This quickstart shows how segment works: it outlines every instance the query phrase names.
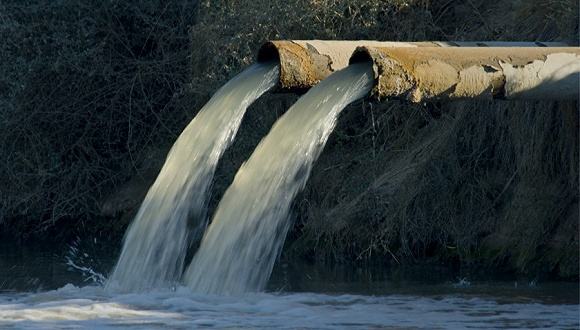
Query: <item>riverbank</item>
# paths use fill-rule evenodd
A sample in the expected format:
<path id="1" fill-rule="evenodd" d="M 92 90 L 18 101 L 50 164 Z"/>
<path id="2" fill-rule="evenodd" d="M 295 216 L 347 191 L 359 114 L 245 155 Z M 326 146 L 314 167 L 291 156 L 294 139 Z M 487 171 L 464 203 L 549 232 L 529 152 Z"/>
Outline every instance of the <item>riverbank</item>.
<path id="1" fill-rule="evenodd" d="M 141 200 L 159 170 L 175 138 L 215 90 L 252 61 L 261 42 L 272 39 L 471 40 L 578 40 L 577 1 L 484 1 L 433 3 L 426 1 L 317 1 L 281 2 L 273 7 L 270 1 L 199 1 L 187 5 L 151 0 L 145 5 L 132 1 L 98 4 L 39 0 L 25 7 L 18 1 L 7 1 L 0 6 L 5 18 L 0 25 L 2 63 L 0 85 L 0 233 L 27 242 L 38 240 L 69 242 L 77 236 L 102 237 L 118 245 Z M 518 274 L 578 278 L 578 130 L 578 103 L 518 102 L 433 104 L 413 106 L 398 102 L 380 103 L 370 100 L 345 109 L 305 189 L 295 202 L 295 225 L 288 238 L 282 258 L 331 263 L 354 263 L 372 260 L 386 264 L 440 263 L 465 266 L 476 264 L 485 269 Z M 296 100 L 296 96 L 275 94 L 264 97 L 248 111 L 234 145 L 225 154 L 215 175 L 211 212 L 241 164 L 279 116 Z"/>

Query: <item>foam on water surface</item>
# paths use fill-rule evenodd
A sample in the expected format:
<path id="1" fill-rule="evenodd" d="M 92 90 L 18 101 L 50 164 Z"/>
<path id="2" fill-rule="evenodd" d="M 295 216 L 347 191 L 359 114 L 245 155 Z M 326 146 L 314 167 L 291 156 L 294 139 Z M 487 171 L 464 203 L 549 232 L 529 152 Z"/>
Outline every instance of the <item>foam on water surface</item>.
<path id="1" fill-rule="evenodd" d="M 159 290 L 146 293 L 114 294 L 99 287 L 88 287 L 80 288 L 68 285 L 58 290 L 39 293 L 0 294 L 0 328 L 17 329 L 61 329 L 78 327 L 103 329 L 136 328 L 160 329 L 221 328 L 337 329 L 344 328 L 411 328 L 430 329 L 434 328 L 457 329 L 471 328 L 476 329 L 504 328 L 521 329 L 569 329 L 578 328 L 578 305 L 549 305 L 538 302 L 528 303 L 500 303 L 492 299 L 473 298 L 458 296 L 424 297 L 405 295 L 377 296 L 316 294 L 312 293 L 261 293 L 235 297 L 195 294 L 185 287 L 179 287 L 175 290 Z"/>

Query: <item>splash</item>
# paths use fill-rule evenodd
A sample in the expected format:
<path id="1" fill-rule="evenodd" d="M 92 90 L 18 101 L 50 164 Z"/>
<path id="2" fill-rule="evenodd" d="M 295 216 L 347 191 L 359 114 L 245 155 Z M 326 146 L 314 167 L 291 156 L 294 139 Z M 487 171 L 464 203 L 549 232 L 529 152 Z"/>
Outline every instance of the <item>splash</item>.
<path id="1" fill-rule="evenodd" d="M 178 280 L 182 274 L 184 258 L 190 240 L 201 237 L 206 225 L 205 209 L 208 198 L 208 191 L 219 159 L 227 147 L 232 143 L 247 107 L 277 83 L 279 72 L 278 65 L 273 63 L 254 64 L 231 80 L 218 91 L 183 131 L 168 154 L 166 161 L 156 180 L 149 190 L 136 216 L 126 234 L 122 251 L 115 268 L 107 283 L 107 287 L 127 291 L 134 291 L 167 286 Z"/>
<path id="2" fill-rule="evenodd" d="M 97 260 L 90 255 L 83 246 L 83 242 L 80 237 L 77 236 L 68 247 L 67 253 L 64 257 L 66 266 L 68 266 L 68 270 L 79 273 L 84 278 L 84 282 L 95 285 L 102 286 L 106 283 L 106 277 L 101 272 L 97 271 L 98 264 Z M 92 240 L 88 240 L 89 244 L 92 242 L 96 244 L 96 237 Z"/>
<path id="3" fill-rule="evenodd" d="M 530 299 L 519 296 L 508 299 L 491 296 L 479 297 L 472 294 L 463 296 L 459 295 L 425 296 L 389 294 L 369 296 L 348 294 L 290 293 L 274 294 L 262 293 L 236 297 L 193 294 L 185 288 L 179 288 L 175 291 L 165 290 L 126 294 L 105 292 L 99 287 L 89 287 L 77 288 L 70 284 L 55 291 L 6 294 L 0 294 L 0 329 L 196 329 L 200 328 L 229 329 L 428 329 L 436 328 L 449 329 L 502 329 L 579 329 L 578 304 L 557 304 Z M 504 287 L 493 287 L 496 292 L 505 292 Z"/>
<path id="4" fill-rule="evenodd" d="M 289 214 L 291 204 L 295 196 L 305 185 L 314 162 L 322 150 L 341 110 L 350 103 L 367 95 L 372 88 L 373 74 L 370 64 L 356 64 L 333 74 L 307 93 L 278 120 L 268 135 L 263 139 L 250 158 L 241 168 L 220 202 L 212 222 L 203 238 L 201 245 L 184 277 L 186 284 L 196 292 L 218 294 L 236 294 L 263 289 L 269 277 L 290 225 Z"/>

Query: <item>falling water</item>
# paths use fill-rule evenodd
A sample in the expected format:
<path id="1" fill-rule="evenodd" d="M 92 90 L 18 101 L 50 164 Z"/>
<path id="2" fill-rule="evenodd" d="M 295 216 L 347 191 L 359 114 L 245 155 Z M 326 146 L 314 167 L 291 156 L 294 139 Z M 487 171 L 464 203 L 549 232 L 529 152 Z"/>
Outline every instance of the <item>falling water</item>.
<path id="1" fill-rule="evenodd" d="M 269 277 L 290 225 L 289 212 L 292 200 L 304 186 L 308 178 L 313 164 L 322 150 L 341 110 L 350 103 L 365 96 L 372 88 L 373 74 L 369 64 L 356 64 L 333 74 L 307 93 L 278 120 L 268 135 L 263 139 L 250 158 L 241 168 L 220 202 L 212 222 L 204 236 L 200 247 L 185 275 L 185 282 L 194 290 L 201 293 L 224 294 L 236 294 L 263 289 Z"/>
<path id="2" fill-rule="evenodd" d="M 140 290 L 167 285 L 180 279 L 183 269 L 183 263 L 189 240 L 202 235 L 206 225 L 205 209 L 208 197 L 208 192 L 217 163 L 224 150 L 231 144 L 247 107 L 278 82 L 279 67 L 273 63 L 253 65 L 231 80 L 219 90 L 215 94 L 185 129 L 174 144 L 155 182 L 149 190 L 135 218 L 126 234 L 123 249 L 116 266 L 108 282 L 106 287 L 128 291 Z"/>

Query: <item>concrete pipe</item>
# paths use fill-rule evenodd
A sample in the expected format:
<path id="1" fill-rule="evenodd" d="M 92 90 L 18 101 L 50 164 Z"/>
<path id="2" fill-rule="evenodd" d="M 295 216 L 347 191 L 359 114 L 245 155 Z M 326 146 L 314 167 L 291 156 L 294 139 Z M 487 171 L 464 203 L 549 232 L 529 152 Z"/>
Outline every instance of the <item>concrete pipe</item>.
<path id="1" fill-rule="evenodd" d="M 567 47 L 563 48 L 524 47 L 454 48 L 405 48 L 359 47 L 352 56 L 350 63 L 372 61 L 376 81 L 372 94 L 380 98 L 397 97 L 416 102 L 443 99 L 530 99 L 553 100 L 578 100 L 580 91 L 580 48 Z"/>
<path id="2" fill-rule="evenodd" d="M 258 62 L 277 60 L 280 64 L 280 81 L 279 88 L 283 90 L 296 91 L 308 89 L 322 80 L 335 71 L 342 69 L 347 66 L 350 58 L 354 51 L 359 47 L 389 48 L 394 47 L 402 48 L 431 47 L 512 47 L 516 46 L 537 47 L 563 47 L 567 45 L 563 43 L 517 42 L 395 42 L 386 42 L 362 40 L 356 41 L 295 40 L 294 40 L 267 41 L 260 49 L 258 53 Z"/>

